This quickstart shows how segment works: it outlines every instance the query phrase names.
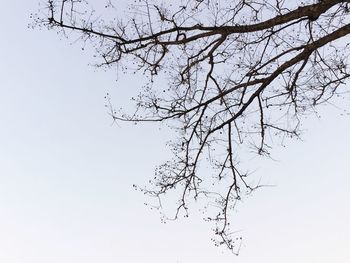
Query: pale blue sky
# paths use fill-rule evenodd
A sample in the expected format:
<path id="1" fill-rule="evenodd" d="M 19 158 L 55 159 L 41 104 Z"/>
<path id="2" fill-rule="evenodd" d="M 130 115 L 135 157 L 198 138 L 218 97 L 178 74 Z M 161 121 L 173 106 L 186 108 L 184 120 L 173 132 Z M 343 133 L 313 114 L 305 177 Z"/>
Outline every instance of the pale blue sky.
<path id="1" fill-rule="evenodd" d="M 164 142 L 169 135 L 166 130 L 159 131 L 156 126 L 113 126 L 104 106 L 104 96 L 106 92 L 112 93 L 114 102 L 123 101 L 138 88 L 137 80 L 123 76 L 116 82 L 116 71 L 100 72 L 87 64 L 92 61 L 92 53 L 80 51 L 80 44 L 70 45 L 67 40 L 62 40 L 53 32 L 26 29 L 30 13 L 37 11 L 37 1 L 12 0 L 2 2 L 0 54 L 1 59 L 0 114 L 0 263 L 93 263 L 97 262 L 150 263 L 170 262 L 189 263 L 235 262 L 244 263 L 326 263 L 330 262 L 345 263 L 350 262 L 350 190 L 349 164 L 350 160 L 350 116 L 341 116 L 341 111 L 328 107 L 323 110 L 323 117 L 319 120 L 310 117 L 303 123 L 306 130 L 303 142 L 289 141 L 286 148 L 275 148 L 274 157 L 280 161 L 259 162 L 257 172 L 277 187 L 263 189 L 244 201 L 237 210 L 234 228 L 241 231 L 244 241 L 240 256 L 236 257 L 222 249 L 215 248 L 210 240 L 210 225 L 201 221 L 196 212 L 190 219 L 161 225 L 158 214 L 144 206 L 145 197 L 132 189 L 132 183 L 143 184 L 152 177 L 154 168 L 164 157 Z"/>

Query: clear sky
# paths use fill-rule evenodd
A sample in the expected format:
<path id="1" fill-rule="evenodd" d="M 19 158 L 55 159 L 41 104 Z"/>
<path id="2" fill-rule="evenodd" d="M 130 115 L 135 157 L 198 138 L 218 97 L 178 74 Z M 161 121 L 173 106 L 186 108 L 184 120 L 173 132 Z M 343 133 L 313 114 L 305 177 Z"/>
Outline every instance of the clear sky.
<path id="1" fill-rule="evenodd" d="M 52 32 L 27 29 L 29 15 L 38 9 L 36 0 L 3 0 L 0 21 L 0 123 L 0 263 L 93 263 L 97 262 L 148 263 L 174 262 L 187 263 L 237 262 L 242 263 L 324 263 L 329 262 L 346 263 L 350 262 L 349 250 L 350 246 L 350 174 L 349 170 L 350 156 L 350 117 L 334 107 L 324 108 L 321 120 L 311 117 L 305 120 L 303 141 L 289 141 L 286 148 L 276 147 L 273 157 L 279 161 L 259 162 L 257 173 L 277 187 L 263 189 L 244 201 L 238 208 L 233 226 L 244 237 L 240 257 L 234 256 L 223 249 L 214 247 L 210 240 L 210 225 L 200 220 L 196 213 L 190 219 L 161 224 L 158 213 L 151 211 L 142 204 L 147 200 L 142 194 L 133 190 L 132 184 L 144 184 L 152 177 L 155 166 L 164 159 L 164 141 L 170 136 L 165 129 L 160 131 L 153 125 L 141 126 L 113 125 L 104 106 L 106 92 L 110 92 L 115 103 L 125 101 L 139 86 L 138 80 L 123 75 L 116 83 L 116 72 L 97 70 L 88 64 L 93 61 L 91 53 L 81 51 L 80 43 L 71 45 Z M 342 103 L 350 108 L 349 100 Z"/>

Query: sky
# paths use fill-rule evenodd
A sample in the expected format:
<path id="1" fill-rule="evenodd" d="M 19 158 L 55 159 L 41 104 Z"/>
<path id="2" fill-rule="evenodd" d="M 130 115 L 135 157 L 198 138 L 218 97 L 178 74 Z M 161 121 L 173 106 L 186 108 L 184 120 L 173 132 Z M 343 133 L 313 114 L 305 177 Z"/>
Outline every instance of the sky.
<path id="1" fill-rule="evenodd" d="M 28 29 L 30 14 L 38 10 L 37 1 L 12 0 L 2 2 L 2 13 L 0 17 L 0 58 L 0 255 L 0 262 L 13 263 L 93 263 L 97 262 L 150 263 L 199 263 L 226 262 L 249 263 L 323 263 L 330 262 L 345 263 L 350 262 L 350 190 L 349 164 L 350 158 L 350 116 L 335 107 L 321 108 L 322 118 L 310 117 L 304 120 L 305 133 L 302 141 L 288 141 L 286 147 L 276 147 L 272 155 L 277 160 L 260 162 L 256 172 L 276 186 L 261 189 L 238 206 L 232 225 L 243 237 L 242 247 L 238 258 L 222 248 L 216 248 L 211 241 L 211 225 L 202 221 L 199 214 L 194 211 L 189 219 L 162 224 L 158 213 L 143 205 L 147 198 L 141 193 L 133 190 L 132 184 L 144 185 L 153 175 L 155 166 L 163 160 L 167 152 L 163 144 L 172 135 L 165 129 L 160 129 L 156 126 L 113 125 L 106 109 L 104 97 L 107 92 L 112 93 L 113 103 L 124 102 L 140 87 L 140 80 L 127 75 L 121 76 L 113 69 L 106 71 L 97 69 L 90 65 L 93 60 L 91 52 L 81 50 L 81 45 L 72 43 L 47 30 Z M 349 99 L 338 103 L 350 109 Z"/>

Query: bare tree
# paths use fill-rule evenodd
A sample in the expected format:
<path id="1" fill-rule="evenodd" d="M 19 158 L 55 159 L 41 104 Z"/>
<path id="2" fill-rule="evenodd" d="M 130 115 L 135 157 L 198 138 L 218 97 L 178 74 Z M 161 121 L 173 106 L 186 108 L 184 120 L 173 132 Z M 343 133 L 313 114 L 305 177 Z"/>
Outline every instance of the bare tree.
<path id="1" fill-rule="evenodd" d="M 172 1 L 142 0 L 134 1 L 122 16 L 101 18 L 95 15 L 93 3 L 82 0 L 47 0 L 47 17 L 38 16 L 39 23 L 64 34 L 75 32 L 85 41 L 91 41 L 102 60 L 101 66 L 118 65 L 123 71 L 141 71 L 149 75 L 149 81 L 135 100 L 135 112 L 128 114 L 117 111 L 111 106 L 112 115 L 115 121 L 138 122 L 165 122 L 176 130 L 177 136 L 170 145 L 173 153 L 173 159 L 159 166 L 149 188 L 145 192 L 160 199 L 172 189 L 178 196 L 175 217 L 187 214 L 188 202 L 203 197 L 216 213 L 206 219 L 215 223 L 216 245 L 223 244 L 236 253 L 240 241 L 229 231 L 229 213 L 241 197 L 250 193 L 261 185 L 250 181 L 247 172 L 243 170 L 239 163 L 242 151 L 252 150 L 259 155 L 268 156 L 274 138 L 299 137 L 300 120 L 303 115 L 317 111 L 318 105 L 329 103 L 332 98 L 348 92 L 343 85 L 349 77 L 350 31 L 350 1 L 326 0 L 321 1 L 251 0 L 184 0 Z M 208 162 L 213 169 L 211 177 L 197 170 Z M 168 86 L 164 90 L 154 84 L 157 78 L 168 78 Z M 110 0 L 105 7 L 120 13 Z"/>

